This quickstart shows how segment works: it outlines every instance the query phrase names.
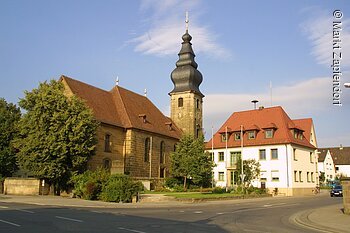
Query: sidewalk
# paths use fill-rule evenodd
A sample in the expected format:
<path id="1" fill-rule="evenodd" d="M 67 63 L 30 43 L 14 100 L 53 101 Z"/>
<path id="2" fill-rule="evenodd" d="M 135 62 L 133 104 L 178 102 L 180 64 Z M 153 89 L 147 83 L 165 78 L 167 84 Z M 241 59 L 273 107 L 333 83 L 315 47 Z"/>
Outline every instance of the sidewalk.
<path id="1" fill-rule="evenodd" d="M 346 215 L 342 213 L 343 204 L 336 204 L 338 205 L 333 205 L 315 209 L 303 211 L 296 214 L 291 217 L 291 221 L 305 228 L 317 230 L 321 232 L 330 232 L 339 233 L 341 232 L 346 233 L 350 233 L 350 215 Z"/>
<path id="2" fill-rule="evenodd" d="M 149 195 L 145 195 L 145 200 L 140 203 L 119 203 L 98 201 L 84 200 L 85 199 L 67 197 L 46 195 L 42 196 L 28 196 L 10 195 L 6 195 L 0 194 L 0 203 L 20 203 L 27 204 L 53 206 L 57 207 L 61 206 L 66 207 L 76 207 L 99 208 L 135 208 L 157 206 L 161 207 L 162 206 L 180 205 L 182 204 L 172 198 L 167 197 L 161 198 L 165 200 L 163 200 L 155 194 L 151 196 L 155 196 L 153 201 L 147 199 Z"/>

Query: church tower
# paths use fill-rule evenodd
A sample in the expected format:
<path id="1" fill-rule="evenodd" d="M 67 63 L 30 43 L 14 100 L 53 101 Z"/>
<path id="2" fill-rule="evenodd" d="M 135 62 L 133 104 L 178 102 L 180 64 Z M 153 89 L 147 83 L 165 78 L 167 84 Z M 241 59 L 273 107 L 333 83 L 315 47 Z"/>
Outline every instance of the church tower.
<path id="1" fill-rule="evenodd" d="M 202 129 L 203 127 L 202 122 L 203 98 L 204 96 L 198 88 L 202 81 L 202 74 L 197 70 L 198 64 L 194 61 L 195 55 L 193 51 L 191 42 L 192 38 L 188 31 L 188 15 L 186 11 L 186 31 L 182 38 L 183 41 L 181 49 L 178 55 L 179 59 L 176 63 L 176 67 L 171 74 L 171 79 L 174 85 L 174 89 L 169 94 L 171 97 L 171 118 L 180 129 L 186 134 L 190 134 L 197 138 L 198 136 L 202 135 Z"/>

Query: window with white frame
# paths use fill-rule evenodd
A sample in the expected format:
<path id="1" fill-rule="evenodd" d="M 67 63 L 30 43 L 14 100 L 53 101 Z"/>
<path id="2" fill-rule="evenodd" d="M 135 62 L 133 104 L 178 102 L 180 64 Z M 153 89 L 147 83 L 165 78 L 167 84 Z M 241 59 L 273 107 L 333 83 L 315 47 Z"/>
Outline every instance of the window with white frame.
<path id="1" fill-rule="evenodd" d="M 271 149 L 271 160 L 277 160 L 278 158 L 278 149 Z"/>
<path id="2" fill-rule="evenodd" d="M 276 182 L 280 181 L 279 180 L 279 171 L 277 170 L 272 170 L 271 173 L 271 181 Z"/>
<path id="3" fill-rule="evenodd" d="M 265 138 L 273 138 L 273 129 L 266 129 L 265 132 Z"/>
<path id="4" fill-rule="evenodd" d="M 220 152 L 218 153 L 219 157 L 218 161 L 220 162 L 224 161 L 224 152 Z"/>
<path id="5" fill-rule="evenodd" d="M 218 180 L 220 181 L 224 181 L 224 172 L 219 172 L 218 175 Z"/>
<path id="6" fill-rule="evenodd" d="M 259 152 L 259 160 L 266 160 L 266 150 L 264 149 L 260 149 Z"/>

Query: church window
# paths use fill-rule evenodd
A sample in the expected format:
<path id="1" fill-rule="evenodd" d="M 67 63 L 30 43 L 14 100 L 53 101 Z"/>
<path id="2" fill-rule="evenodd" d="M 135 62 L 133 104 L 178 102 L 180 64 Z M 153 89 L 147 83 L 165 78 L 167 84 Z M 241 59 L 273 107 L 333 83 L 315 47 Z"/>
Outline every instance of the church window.
<path id="1" fill-rule="evenodd" d="M 199 109 L 200 107 L 200 100 L 198 98 L 196 101 L 196 108 Z"/>
<path id="2" fill-rule="evenodd" d="M 165 176 L 165 168 L 160 168 L 160 175 L 159 173 L 160 178 L 164 178 Z"/>
<path id="3" fill-rule="evenodd" d="M 105 134 L 105 141 L 104 139 L 105 145 L 104 144 L 105 148 L 105 152 L 111 152 L 111 140 L 110 142 L 111 135 L 109 134 Z"/>
<path id="4" fill-rule="evenodd" d="M 160 162 L 162 165 L 165 161 L 165 155 L 164 146 L 165 148 L 164 144 L 165 144 L 163 140 L 160 144 Z"/>
<path id="5" fill-rule="evenodd" d="M 111 160 L 107 158 L 106 157 L 103 161 L 103 168 L 109 171 L 111 167 Z"/>
<path id="6" fill-rule="evenodd" d="M 146 138 L 145 141 L 145 145 L 144 158 L 144 162 L 149 162 L 150 154 L 150 138 Z"/>
<path id="7" fill-rule="evenodd" d="M 178 107 L 183 107 L 183 99 L 181 96 L 178 100 Z"/>

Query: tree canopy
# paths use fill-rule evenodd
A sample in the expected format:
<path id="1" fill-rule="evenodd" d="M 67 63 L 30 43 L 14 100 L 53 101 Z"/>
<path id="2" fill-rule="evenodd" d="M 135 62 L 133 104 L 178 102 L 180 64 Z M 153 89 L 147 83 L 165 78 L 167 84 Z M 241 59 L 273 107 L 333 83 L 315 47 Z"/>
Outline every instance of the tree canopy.
<path id="1" fill-rule="evenodd" d="M 96 131 L 98 124 L 94 118 L 91 109 L 87 107 L 83 101 L 75 96 L 67 97 L 64 93 L 64 87 L 62 83 L 58 81 L 52 80 L 49 82 L 40 83 L 38 88 L 31 91 L 32 92 L 25 91 L 25 98 L 21 99 L 19 103 L 20 107 L 26 110 L 19 123 L 19 137 L 16 141 L 15 144 L 19 151 L 17 156 L 20 166 L 32 173 L 35 177 L 44 178 L 49 184 L 54 184 L 57 192 L 64 187 L 73 173 L 82 173 L 86 168 L 86 164 L 89 158 L 93 154 L 96 143 Z"/>
<path id="2" fill-rule="evenodd" d="M 250 185 L 253 180 L 258 178 L 260 175 L 260 163 L 257 161 L 253 159 L 249 159 L 247 160 L 243 160 L 243 168 L 244 180 L 243 180 L 245 185 Z M 237 163 L 237 171 L 240 176 L 241 174 L 241 169 L 242 171 L 241 164 L 242 161 L 240 157 Z M 242 178 L 240 177 L 241 182 L 242 182 Z"/>
<path id="3" fill-rule="evenodd" d="M 190 135 L 184 135 L 176 146 L 176 150 L 171 155 L 171 172 L 172 176 L 177 177 L 182 177 L 184 181 L 184 190 L 187 186 L 187 180 L 189 177 L 192 181 L 194 183 L 201 186 L 207 186 L 210 184 L 212 177 L 212 169 L 214 164 L 209 153 L 205 151 L 204 140 L 204 136 L 197 139 Z"/>
<path id="4" fill-rule="evenodd" d="M 19 108 L 15 105 L 11 103 L 7 103 L 3 98 L 0 98 L 0 176 L 3 177 L 11 176 L 15 172 L 17 168 L 16 159 L 16 152 L 12 144 L 13 139 L 17 136 L 18 131 L 16 125 L 20 118 L 21 114 Z"/>

